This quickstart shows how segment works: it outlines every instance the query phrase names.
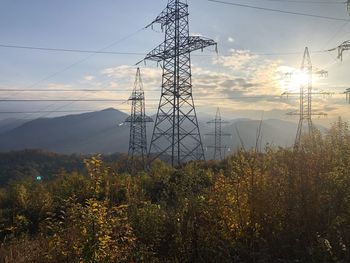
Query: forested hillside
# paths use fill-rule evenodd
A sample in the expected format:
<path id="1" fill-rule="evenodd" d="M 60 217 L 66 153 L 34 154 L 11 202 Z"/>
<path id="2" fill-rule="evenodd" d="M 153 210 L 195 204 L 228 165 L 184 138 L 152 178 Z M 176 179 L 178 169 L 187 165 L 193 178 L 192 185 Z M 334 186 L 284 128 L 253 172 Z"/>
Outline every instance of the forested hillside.
<path id="1" fill-rule="evenodd" d="M 147 172 L 125 173 L 125 167 L 115 162 L 104 163 L 98 155 L 85 161 L 87 174 L 81 171 L 61 172 L 49 180 L 37 181 L 31 176 L 12 182 L 0 191 L 0 262 L 297 262 L 350 262 L 350 139 L 347 125 L 340 120 L 323 136 L 319 134 L 314 139 L 304 138 L 302 148 L 298 151 L 288 148 L 267 148 L 264 153 L 253 151 L 240 151 L 220 162 L 193 162 L 175 170 L 161 161 L 155 161 Z"/>
<path id="2" fill-rule="evenodd" d="M 25 178 L 30 178 L 34 179 L 38 176 L 45 180 L 51 180 L 58 174 L 63 171 L 71 172 L 76 171 L 80 171 L 84 169 L 83 156 L 73 155 L 62 155 L 46 152 L 39 150 L 25 150 L 27 151 L 0 153 L 0 187 L 5 185 L 12 181 L 19 180 Z"/>
<path id="3" fill-rule="evenodd" d="M 25 178 L 29 178 L 34 179 L 39 176 L 42 180 L 47 181 L 52 179 L 64 172 L 70 173 L 75 172 L 86 173 L 86 169 L 84 164 L 84 160 L 90 157 L 89 155 L 65 155 L 39 150 L 27 150 L 23 151 L 16 151 L 5 153 L 0 153 L 0 187 L 6 186 L 9 182 L 19 180 Z M 122 159 L 122 155 L 117 153 L 110 155 L 103 155 L 102 158 L 106 164 L 113 166 L 116 160 Z"/>

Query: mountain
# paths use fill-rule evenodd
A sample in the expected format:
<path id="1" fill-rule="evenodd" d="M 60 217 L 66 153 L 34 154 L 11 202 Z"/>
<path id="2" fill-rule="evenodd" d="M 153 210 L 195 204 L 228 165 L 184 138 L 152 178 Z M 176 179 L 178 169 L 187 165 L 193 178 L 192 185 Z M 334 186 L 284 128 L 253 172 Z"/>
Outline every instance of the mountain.
<path id="1" fill-rule="evenodd" d="M 235 120 L 231 120 L 228 124 L 222 124 L 222 133 L 227 135 L 222 137 L 222 146 L 227 148 L 223 153 L 227 154 L 242 148 L 249 149 L 254 148 L 257 146 L 263 149 L 266 144 L 277 146 L 291 146 L 294 141 L 297 128 L 297 124 L 281 120 L 266 120 L 262 122 L 258 120 L 244 119 L 239 119 Z M 214 136 L 203 135 L 205 146 L 213 146 L 214 144 Z M 214 152 L 212 148 L 208 147 L 205 147 L 207 159 L 211 158 Z M 212 125 L 211 130 L 208 130 L 209 127 L 205 127 L 205 131 L 209 131 L 209 133 L 214 133 L 214 128 Z M 261 124 L 260 135 L 259 134 L 259 128 Z"/>
<path id="2" fill-rule="evenodd" d="M 9 119 L 0 120 L 0 134 L 7 132 L 16 128 L 29 121 L 30 120 L 21 119 L 11 118 L 7 118 Z"/>
<path id="3" fill-rule="evenodd" d="M 0 151 L 5 152 L 3 151 L 30 149 L 41 149 L 61 153 L 92 153 L 101 152 L 105 153 L 118 152 L 124 152 L 127 150 L 129 129 L 127 125 L 122 125 L 127 116 L 126 114 L 114 109 L 107 109 L 102 111 L 52 118 L 42 118 L 31 121 L 3 134 L 0 139 Z"/>
<path id="4" fill-rule="evenodd" d="M 99 153 L 126 153 L 128 149 L 129 135 L 129 126 L 123 122 L 129 115 L 115 109 L 110 108 L 105 110 L 95 112 L 52 118 L 42 118 L 30 121 L 23 124 L 5 132 L 0 137 L 0 152 L 29 149 L 40 149 L 53 152 L 69 154 L 78 153 L 84 154 Z M 231 152 L 243 146 L 248 149 L 256 146 L 258 128 L 261 121 L 248 119 L 234 119 L 222 125 L 222 132 L 231 135 L 222 137 L 222 145 L 227 147 Z M 265 146 L 267 143 L 280 146 L 289 146 L 293 144 L 297 127 L 296 123 L 275 119 L 270 119 L 262 122 L 261 126 L 260 139 L 259 145 Z M 209 119 L 209 115 L 201 118 L 199 123 L 205 149 L 208 158 L 212 157 L 212 150 L 209 146 L 214 144 L 214 136 L 206 135 L 214 132 L 214 126 L 206 123 Z M 149 142 L 152 131 L 153 122 L 147 126 L 148 138 Z"/>

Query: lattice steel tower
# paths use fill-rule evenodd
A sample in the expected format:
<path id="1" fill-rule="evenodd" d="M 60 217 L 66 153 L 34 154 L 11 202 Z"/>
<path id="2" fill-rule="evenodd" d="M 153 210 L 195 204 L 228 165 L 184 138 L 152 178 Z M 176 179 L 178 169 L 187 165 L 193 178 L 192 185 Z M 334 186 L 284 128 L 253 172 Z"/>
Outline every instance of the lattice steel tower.
<path id="1" fill-rule="evenodd" d="M 350 102 L 350 88 L 348 88 L 348 90 L 347 88 L 345 92 L 344 92 L 346 95 L 346 99 L 349 104 Z"/>
<path id="2" fill-rule="evenodd" d="M 214 150 L 213 160 L 222 160 L 222 150 L 227 148 L 222 146 L 222 137 L 225 136 L 230 136 L 230 134 L 222 133 L 222 124 L 229 123 L 227 122 L 222 120 L 219 107 L 217 110 L 216 115 L 214 120 L 207 122 L 209 124 L 214 124 L 215 128 L 215 129 L 214 133 L 212 133 L 206 134 L 206 135 L 215 137 L 215 141 L 214 146 L 208 146 L 208 148 L 213 148 Z"/>
<path id="3" fill-rule="evenodd" d="M 184 162 L 191 160 L 205 160 L 204 153 L 192 92 L 191 69 L 191 60 L 190 53 L 196 50 L 203 49 L 209 46 L 217 46 L 215 41 L 198 36 L 189 36 L 188 5 L 180 0 L 169 0 L 167 6 L 164 10 L 148 27 L 152 26 L 158 22 L 165 31 L 165 41 L 148 54 L 144 59 L 158 62 L 162 62 L 162 88 L 160 101 L 152 137 L 150 148 L 150 156 L 154 159 L 161 156 L 165 159 L 169 160 L 173 166 L 179 165 Z"/>
<path id="4" fill-rule="evenodd" d="M 345 41 L 337 47 L 329 50 L 330 51 L 338 50 L 338 60 L 339 58 L 342 62 L 343 60 L 344 51 L 349 51 L 350 49 L 350 40 L 346 40 L 348 41 Z M 346 99 L 350 104 L 350 88 L 347 88 L 344 93 L 346 95 Z M 350 13 L 350 0 L 348 0 L 348 5 L 349 15 Z"/>
<path id="5" fill-rule="evenodd" d="M 299 74 L 301 74 L 300 78 L 304 80 L 303 81 L 300 86 L 300 107 L 299 112 L 292 112 L 287 115 L 299 115 L 299 122 L 295 142 L 294 146 L 297 150 L 299 148 L 301 143 L 301 139 L 303 132 L 305 124 L 307 129 L 307 134 L 312 137 L 313 135 L 314 127 L 312 121 L 312 116 L 325 116 L 325 113 L 319 113 L 313 112 L 312 107 L 312 94 L 313 96 L 312 87 L 312 77 L 314 73 L 312 64 L 308 48 L 307 46 L 305 49 L 303 58 Z M 315 73 L 321 75 L 327 75 L 326 71 L 320 70 L 322 71 L 316 71 Z"/>
<path id="6" fill-rule="evenodd" d="M 145 111 L 145 99 L 143 87 L 140 70 L 141 69 L 137 68 L 136 76 L 132 93 L 131 97 L 129 99 L 132 103 L 130 116 L 127 118 L 125 122 L 130 123 L 130 128 L 129 149 L 128 154 L 133 162 L 136 156 L 141 161 L 143 166 L 145 167 L 147 152 L 146 122 L 154 122 L 151 118 L 146 116 Z"/>

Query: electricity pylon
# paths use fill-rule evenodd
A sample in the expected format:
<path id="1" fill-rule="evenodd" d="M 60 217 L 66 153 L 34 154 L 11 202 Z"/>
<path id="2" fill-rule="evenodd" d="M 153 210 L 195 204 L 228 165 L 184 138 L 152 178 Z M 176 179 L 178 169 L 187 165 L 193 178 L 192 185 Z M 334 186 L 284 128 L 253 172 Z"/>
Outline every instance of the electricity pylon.
<path id="1" fill-rule="evenodd" d="M 153 122 L 153 120 L 145 114 L 145 99 L 142 80 L 140 70 L 141 69 L 137 68 L 136 76 L 132 93 L 131 97 L 129 99 L 132 103 L 130 116 L 126 120 L 125 122 L 130 123 L 130 130 L 129 147 L 128 154 L 132 161 L 134 166 L 135 157 L 139 158 L 142 163 L 143 167 L 145 168 L 147 152 L 146 122 Z"/>
<path id="2" fill-rule="evenodd" d="M 349 104 L 350 102 L 350 88 L 348 88 L 348 90 L 347 88 L 345 92 L 344 92 L 346 95 L 346 99 Z"/>
<path id="3" fill-rule="evenodd" d="M 190 53 L 196 50 L 203 50 L 205 47 L 218 45 L 213 40 L 197 36 L 189 36 L 188 5 L 182 1 L 178 0 L 169 0 L 166 8 L 161 13 L 148 27 L 150 27 L 157 23 L 165 30 L 165 41 L 145 56 L 145 60 L 162 62 L 162 91 L 150 147 L 150 156 L 153 160 L 159 157 L 169 160 L 173 166 L 179 165 L 184 162 L 191 160 L 204 160 L 205 157 L 192 94 L 191 67 Z"/>
<path id="4" fill-rule="evenodd" d="M 222 136 L 231 136 L 231 134 L 222 133 L 222 124 L 229 123 L 225 121 L 222 121 L 221 117 L 220 110 L 218 107 L 217 110 L 216 115 L 214 120 L 207 122 L 209 124 L 214 124 L 215 128 L 215 129 L 214 133 L 212 133 L 206 134 L 206 135 L 215 137 L 215 141 L 214 146 L 208 146 L 208 148 L 213 148 L 214 150 L 213 160 L 222 160 L 222 149 L 226 150 L 226 146 L 222 146 Z"/>
<path id="5" fill-rule="evenodd" d="M 348 40 L 344 42 L 337 47 L 329 50 L 327 51 L 332 51 L 337 50 L 338 52 L 338 56 L 336 57 L 342 61 L 343 61 L 343 55 L 344 51 L 346 51 L 350 50 L 350 40 Z M 343 93 L 346 94 L 346 99 L 350 104 L 350 88 L 349 88 Z M 350 0 L 348 0 L 348 5 L 349 15 L 350 13 Z"/>
<path id="6" fill-rule="evenodd" d="M 312 108 L 312 97 L 314 94 L 312 91 L 312 78 L 313 74 L 317 74 L 323 76 L 327 76 L 327 72 L 323 70 L 313 71 L 313 68 L 309 52 L 308 47 L 306 47 L 304 53 L 302 62 L 299 74 L 306 76 L 305 83 L 301 83 L 300 88 L 300 105 L 299 112 L 292 112 L 287 115 L 299 115 L 299 120 L 297 132 L 295 140 L 294 148 L 297 149 L 300 147 L 302 134 L 303 134 L 303 129 L 305 125 L 304 123 L 307 122 L 307 134 L 313 139 L 313 135 L 314 129 L 312 121 L 312 116 L 325 116 L 328 114 L 314 112 Z"/>
<path id="7" fill-rule="evenodd" d="M 344 51 L 346 51 L 350 50 L 350 40 L 346 40 L 348 41 L 345 41 L 335 48 L 330 49 L 327 51 L 332 51 L 337 50 L 338 52 L 338 56 L 336 57 L 342 61 L 343 59 L 343 55 Z"/>

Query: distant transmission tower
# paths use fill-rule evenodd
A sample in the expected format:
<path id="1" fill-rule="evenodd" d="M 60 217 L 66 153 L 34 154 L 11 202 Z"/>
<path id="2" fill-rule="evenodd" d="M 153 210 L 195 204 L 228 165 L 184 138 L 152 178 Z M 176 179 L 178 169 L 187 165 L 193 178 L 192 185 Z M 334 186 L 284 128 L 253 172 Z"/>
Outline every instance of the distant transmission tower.
<path id="1" fill-rule="evenodd" d="M 136 76 L 134 86 L 131 97 L 129 99 L 132 103 L 130 116 L 124 121 L 130 123 L 130 130 L 129 149 L 128 154 L 132 161 L 135 161 L 135 157 L 139 158 L 142 163 L 143 167 L 145 167 L 145 159 L 147 155 L 147 147 L 146 124 L 148 122 L 154 122 L 151 118 L 146 116 L 145 111 L 145 99 L 143 87 L 140 70 L 141 69 L 137 68 Z"/>
<path id="2" fill-rule="evenodd" d="M 346 89 L 345 93 L 346 95 L 346 99 L 349 104 L 350 102 L 350 88 Z"/>
<path id="3" fill-rule="evenodd" d="M 342 61 L 343 59 L 343 55 L 344 51 L 346 51 L 350 50 L 350 40 L 346 40 L 348 41 L 345 41 L 335 48 L 329 50 L 327 51 L 332 51 L 337 50 L 338 52 L 338 57 L 336 57 Z"/>
<path id="4" fill-rule="evenodd" d="M 222 160 L 223 157 L 222 152 L 223 148 L 225 152 L 226 147 L 223 147 L 222 144 L 222 136 L 232 136 L 229 134 L 222 133 L 222 124 L 229 123 L 225 121 L 222 121 L 221 117 L 220 110 L 218 107 L 217 110 L 216 115 L 214 120 L 207 122 L 209 124 L 214 124 L 215 128 L 215 129 L 214 133 L 206 134 L 206 135 L 215 137 L 215 141 L 214 146 L 208 146 L 208 148 L 213 148 L 214 150 L 213 160 Z"/>
<path id="5" fill-rule="evenodd" d="M 346 51 L 350 50 L 350 40 L 348 40 L 341 43 L 338 47 L 328 50 L 331 51 L 338 50 L 338 60 L 339 58 L 342 62 L 343 60 L 343 55 L 344 51 Z M 350 102 L 350 88 L 349 88 L 343 93 L 346 94 L 346 99 L 349 104 Z M 350 13 L 350 0 L 348 0 L 348 5 L 349 15 Z"/>
<path id="6" fill-rule="evenodd" d="M 307 133 L 312 139 L 314 129 L 312 121 L 312 116 L 324 116 L 328 114 L 322 113 L 317 113 L 312 110 L 312 97 L 314 94 L 312 91 L 312 77 L 314 73 L 324 76 L 326 76 L 327 72 L 322 70 L 320 71 L 313 72 L 313 68 L 308 48 L 306 47 L 305 49 L 301 67 L 299 74 L 301 74 L 301 78 L 305 77 L 305 83 L 301 83 L 300 88 L 300 107 L 299 112 L 288 113 L 288 115 L 299 115 L 299 122 L 295 142 L 294 146 L 297 150 L 299 148 L 301 143 L 301 139 L 303 132 L 305 124 L 306 122 Z"/>
<path id="7" fill-rule="evenodd" d="M 158 22 L 165 31 L 165 41 L 148 54 L 144 60 L 149 60 L 158 62 L 162 62 L 162 88 L 160 101 L 154 128 L 150 148 L 150 154 L 153 159 L 161 157 L 170 161 L 173 166 L 179 165 L 184 162 L 191 160 L 205 160 L 204 152 L 192 94 L 191 67 L 190 53 L 196 50 L 202 50 L 209 46 L 217 46 L 215 41 L 198 36 L 189 36 L 188 5 L 182 1 L 178 0 L 169 0 L 167 6 L 161 14 L 147 27 L 151 27 Z"/>

